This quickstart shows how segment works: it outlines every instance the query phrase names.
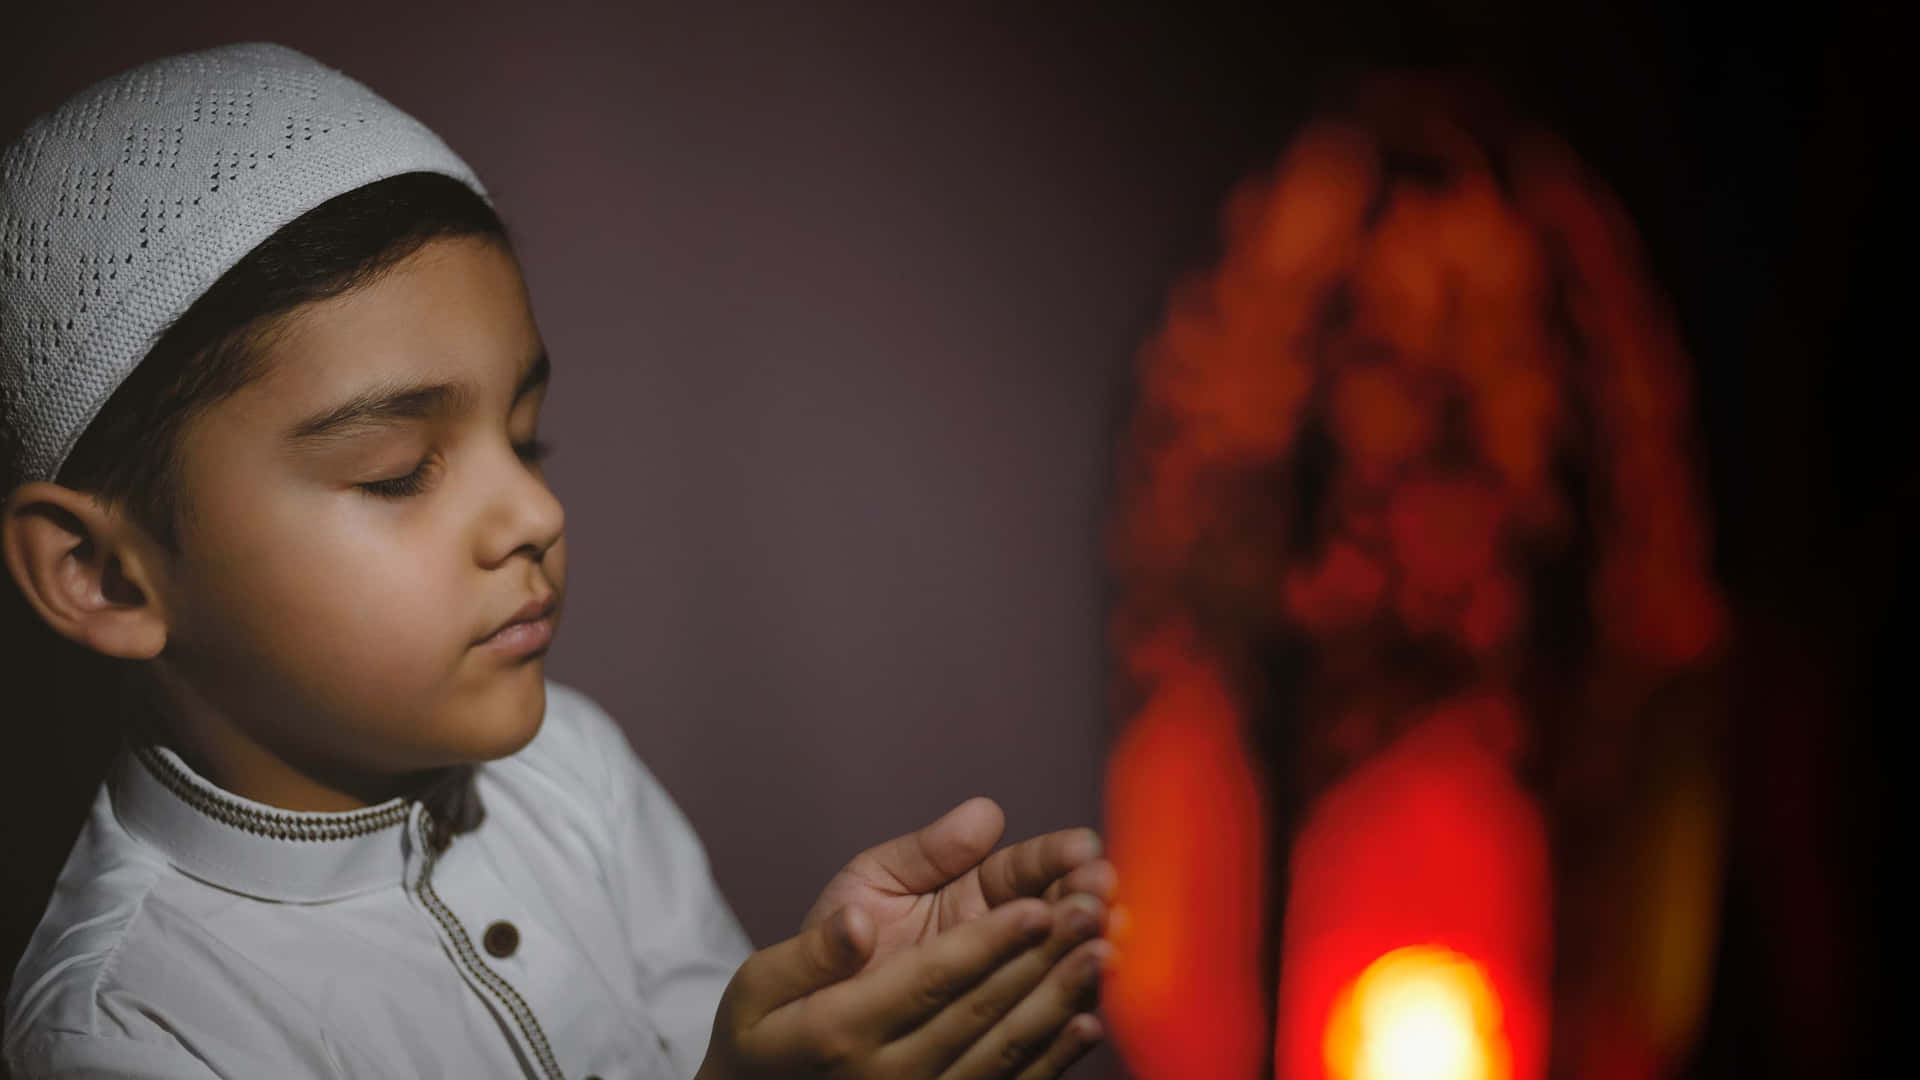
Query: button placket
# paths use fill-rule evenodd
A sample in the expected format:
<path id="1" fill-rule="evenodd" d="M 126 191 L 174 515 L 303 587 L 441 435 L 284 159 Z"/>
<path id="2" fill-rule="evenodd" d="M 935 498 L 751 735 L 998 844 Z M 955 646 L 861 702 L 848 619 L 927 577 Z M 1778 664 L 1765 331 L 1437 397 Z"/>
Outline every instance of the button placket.
<path id="1" fill-rule="evenodd" d="M 505 1030 L 515 1039 L 517 1053 L 547 1080 L 564 1080 L 541 1014 L 535 1010 L 535 1001 L 553 1001 L 546 995 L 529 995 L 515 957 L 489 961 L 476 937 L 479 928 L 491 923 L 474 918 L 473 904 L 491 902 L 490 906 L 507 907 L 511 900 L 504 890 L 465 870 L 473 861 L 456 856 L 459 843 L 437 855 L 426 846 L 430 823 L 424 815 L 415 817 L 412 835 L 420 851 L 416 869 L 410 857 L 411 891 L 435 925 L 437 935 L 462 976 L 488 1006 L 502 1016 Z"/>
<path id="2" fill-rule="evenodd" d="M 476 959 L 516 990 L 538 1022 L 560 1072 L 570 1080 L 592 1073 L 614 1080 L 671 1080 L 676 1074 L 672 1060 L 643 1006 L 625 1008 L 619 1004 L 626 996 L 602 984 L 599 967 L 579 951 L 572 939 L 551 928 L 509 888 L 492 859 L 478 856 L 471 839 L 456 839 L 432 874 L 437 896 L 469 936 Z"/>

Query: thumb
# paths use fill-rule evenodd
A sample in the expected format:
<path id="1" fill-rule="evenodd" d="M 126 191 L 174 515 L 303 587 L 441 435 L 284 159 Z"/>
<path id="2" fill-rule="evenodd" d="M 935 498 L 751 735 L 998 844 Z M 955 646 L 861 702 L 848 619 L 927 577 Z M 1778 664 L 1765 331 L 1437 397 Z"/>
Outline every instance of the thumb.
<path id="1" fill-rule="evenodd" d="M 865 880 L 890 881 L 902 892 L 919 894 L 935 891 L 969 871 L 986 858 L 1005 831 L 1005 815 L 997 803 L 987 797 L 974 797 L 953 808 L 940 818 L 918 830 L 886 842 L 860 854 L 851 864 Z"/>
<path id="2" fill-rule="evenodd" d="M 753 954 L 740 971 L 736 1005 L 750 1020 L 762 1017 L 785 1004 L 854 975 L 865 965 L 875 942 L 875 931 L 870 915 L 855 905 L 846 905 L 799 934 Z"/>

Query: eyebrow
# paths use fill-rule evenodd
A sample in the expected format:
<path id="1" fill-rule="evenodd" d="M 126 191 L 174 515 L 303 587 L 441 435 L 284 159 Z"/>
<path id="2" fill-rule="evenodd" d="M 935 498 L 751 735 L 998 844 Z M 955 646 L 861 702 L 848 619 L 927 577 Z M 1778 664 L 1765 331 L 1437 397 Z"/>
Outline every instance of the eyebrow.
<path id="1" fill-rule="evenodd" d="M 473 391 L 470 383 L 407 383 L 374 385 L 331 408 L 296 423 L 285 435 L 288 442 L 301 445 L 343 440 L 398 421 L 429 418 L 453 412 L 470 402 Z M 517 384 L 512 400 L 515 404 L 539 387 L 550 383 L 551 365 L 548 352 L 543 346 Z"/>

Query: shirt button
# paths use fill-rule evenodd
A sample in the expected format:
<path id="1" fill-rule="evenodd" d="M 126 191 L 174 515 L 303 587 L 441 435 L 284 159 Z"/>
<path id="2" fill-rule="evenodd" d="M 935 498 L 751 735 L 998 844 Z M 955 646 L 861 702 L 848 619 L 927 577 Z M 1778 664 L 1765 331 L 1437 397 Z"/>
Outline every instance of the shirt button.
<path id="1" fill-rule="evenodd" d="M 516 927 L 510 922 L 502 920 L 493 923 L 486 928 L 483 935 L 483 943 L 488 953 L 497 958 L 505 958 L 513 954 L 519 942 L 519 935 Z"/>

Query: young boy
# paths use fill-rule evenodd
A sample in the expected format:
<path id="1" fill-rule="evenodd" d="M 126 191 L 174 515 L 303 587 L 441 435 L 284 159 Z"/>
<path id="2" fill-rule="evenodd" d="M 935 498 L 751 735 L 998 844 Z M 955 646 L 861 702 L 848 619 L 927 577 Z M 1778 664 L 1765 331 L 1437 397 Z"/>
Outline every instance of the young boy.
<path id="1" fill-rule="evenodd" d="M 343 74 L 278 44 L 248 43 L 161 59 L 103 81 L 34 123 L 0 160 L 0 532 L 8 574 L 44 628 L 99 655 L 110 709 L 127 734 L 16 972 L 6 1006 L 5 1059 L 18 1077 L 774 1077 L 1055 1077 L 1100 1036 L 1091 997 L 1111 950 L 1100 934 L 1114 875 L 1090 830 L 1063 830 L 997 851 L 999 808 L 973 799 L 922 830 L 861 853 L 828 885 L 795 937 L 753 953 L 683 815 L 595 702 L 543 674 L 567 586 L 564 511 L 543 480 L 536 430 L 550 368 L 508 237 L 473 172 L 428 129 Z"/>

